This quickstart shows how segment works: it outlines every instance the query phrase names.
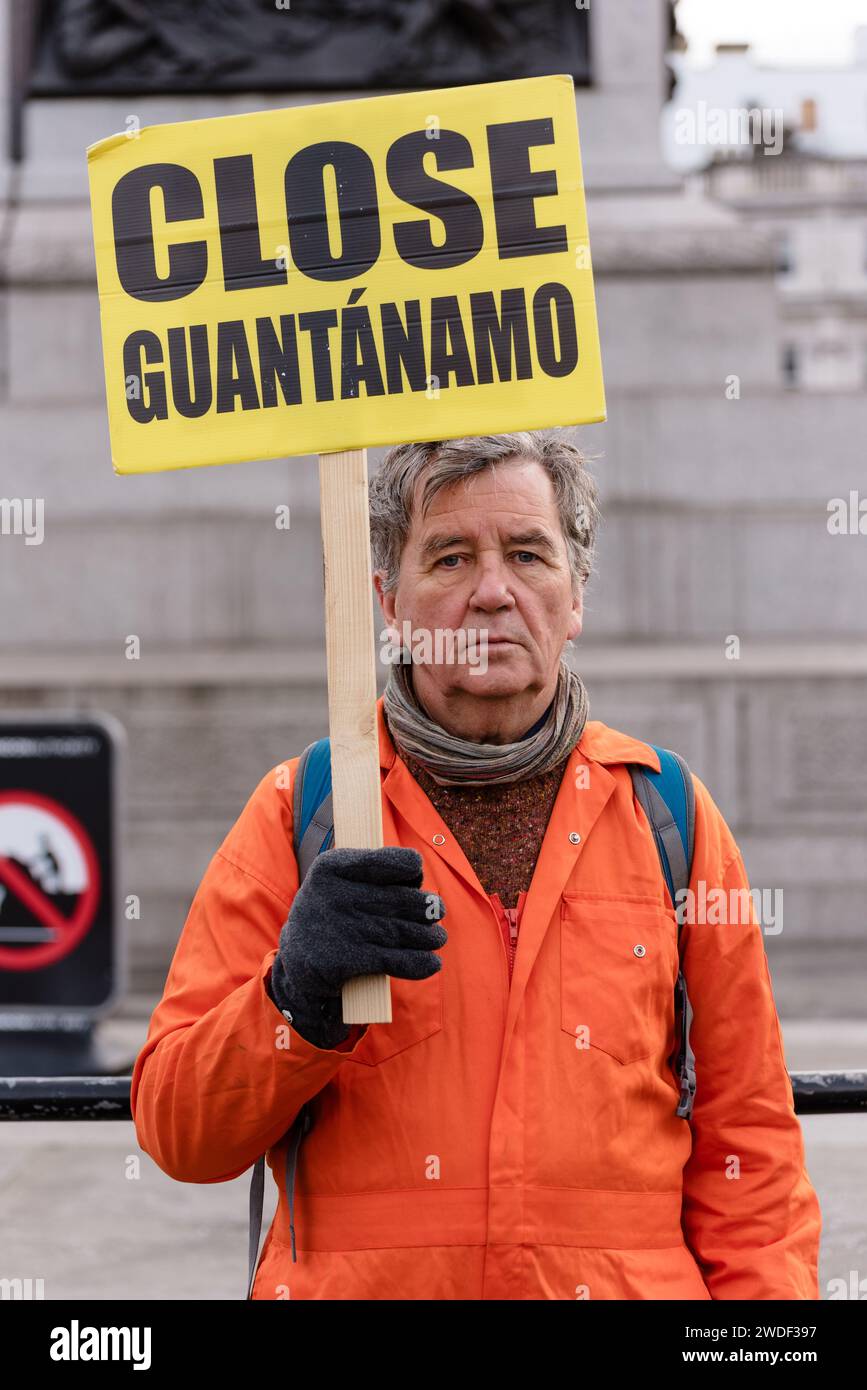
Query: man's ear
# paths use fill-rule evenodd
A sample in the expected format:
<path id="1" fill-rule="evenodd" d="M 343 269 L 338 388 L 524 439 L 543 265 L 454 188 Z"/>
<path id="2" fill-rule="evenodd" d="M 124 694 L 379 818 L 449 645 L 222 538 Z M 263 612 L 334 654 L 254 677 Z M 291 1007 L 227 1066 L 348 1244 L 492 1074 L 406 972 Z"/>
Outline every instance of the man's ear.
<path id="1" fill-rule="evenodd" d="M 373 582 L 384 617 L 387 623 L 391 625 L 395 624 L 395 590 L 384 591 L 383 587 L 386 571 L 378 570 L 373 572 Z"/>
<path id="2" fill-rule="evenodd" d="M 584 586 L 583 581 L 573 596 L 573 604 L 568 627 L 568 641 L 580 635 L 583 625 L 583 592 Z"/>

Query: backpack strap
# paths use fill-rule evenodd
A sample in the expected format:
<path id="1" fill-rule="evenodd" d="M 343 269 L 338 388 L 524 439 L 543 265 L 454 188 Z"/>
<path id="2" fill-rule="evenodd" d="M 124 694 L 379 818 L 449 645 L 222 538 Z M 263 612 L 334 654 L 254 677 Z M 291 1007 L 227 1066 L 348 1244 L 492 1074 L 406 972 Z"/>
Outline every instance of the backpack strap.
<path id="1" fill-rule="evenodd" d="M 695 815 L 695 793 L 691 774 L 685 760 L 671 750 L 649 744 L 659 756 L 660 772 L 637 764 L 628 765 L 636 797 L 645 812 L 654 837 L 662 869 L 677 918 L 679 950 L 682 924 L 678 894 L 689 887 L 694 847 Z M 681 1088 L 676 1114 L 689 1120 L 693 1110 L 696 1087 L 695 1057 L 690 1040 L 693 1012 L 683 971 L 679 968 L 675 991 L 676 1012 L 681 1022 L 676 1068 Z"/>
<path id="2" fill-rule="evenodd" d="M 248 1239 L 248 1285 L 246 1299 L 250 1301 L 258 1263 L 264 1199 L 265 1158 L 263 1154 L 255 1162 L 252 1173 L 249 1196 Z"/>
<path id="3" fill-rule="evenodd" d="M 333 803 L 331 777 L 330 739 L 324 738 L 306 747 L 300 758 L 295 783 L 293 809 L 295 852 L 299 870 L 299 882 L 303 881 L 313 861 L 320 852 L 330 847 L 330 841 L 333 836 Z"/>
<path id="4" fill-rule="evenodd" d="M 248 1275 L 247 1300 L 251 1300 L 259 1259 L 259 1250 L 264 1202 L 265 1156 L 261 1155 L 256 1161 L 251 1180 L 249 1199 Z M 285 1188 L 288 1197 L 290 1216 L 290 1241 L 293 1262 L 297 1262 L 294 1221 L 294 1198 L 298 1153 L 302 1139 L 312 1126 L 312 1119 L 309 1104 L 305 1103 L 300 1109 L 287 1135 L 287 1145 L 285 1165 Z"/>
<path id="5" fill-rule="evenodd" d="M 646 814 L 652 830 L 673 906 L 677 908 L 677 893 L 688 888 L 694 844 L 695 807 L 693 782 L 686 762 L 678 755 L 668 750 L 650 745 L 658 754 L 661 766 L 658 772 L 638 764 L 629 765 L 636 796 Z"/>
<path id="6" fill-rule="evenodd" d="M 303 880 L 317 854 L 328 848 L 333 837 L 333 806 L 331 784 L 330 741 L 326 737 L 309 745 L 300 756 L 295 780 L 293 802 L 294 850 L 299 872 L 299 883 Z M 263 1214 L 266 1159 L 262 1154 L 253 1166 L 249 1196 L 248 1257 L 248 1277 L 247 1300 L 251 1299 L 258 1263 Z M 302 1139 L 312 1126 L 312 1115 L 309 1103 L 305 1103 L 299 1110 L 287 1136 L 285 1183 L 290 1215 L 290 1236 L 293 1262 L 297 1262 L 294 1223 L 294 1200 L 298 1153 Z"/>

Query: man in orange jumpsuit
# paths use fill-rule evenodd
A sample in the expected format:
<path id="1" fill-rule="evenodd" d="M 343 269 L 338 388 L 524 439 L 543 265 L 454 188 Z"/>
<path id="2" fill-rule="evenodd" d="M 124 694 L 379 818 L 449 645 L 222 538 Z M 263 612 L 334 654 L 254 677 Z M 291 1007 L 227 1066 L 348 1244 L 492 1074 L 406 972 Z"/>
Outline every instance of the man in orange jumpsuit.
<path id="1" fill-rule="evenodd" d="M 481 631 L 488 638 L 484 670 L 467 660 L 396 663 L 377 709 L 385 850 L 331 849 L 316 859 L 301 888 L 293 846 L 293 796 L 297 757 L 266 773 L 215 855 L 196 894 L 133 1078 L 133 1110 L 140 1143 L 168 1175 L 191 1183 L 237 1178 L 266 1150 L 281 1194 L 252 1290 L 257 1299 L 816 1299 L 821 1212 L 806 1170 L 759 922 L 753 909 L 684 921 L 679 952 L 692 1004 L 697 1090 L 690 1120 L 677 1115 L 674 990 L 679 961 L 677 920 L 647 818 L 635 798 L 628 765 L 661 766 L 653 748 L 588 717 L 586 692 L 562 652 L 581 631 L 583 589 L 591 569 L 597 519 L 596 492 L 579 452 L 558 430 L 401 446 L 391 451 L 370 485 L 376 589 L 390 627 L 428 633 Z M 699 900 L 750 902 L 739 848 L 704 784 L 695 776 L 695 844 L 690 888 Z M 339 1013 L 343 980 L 382 969 L 392 976 L 393 1023 L 346 1027 Z M 298 1152 L 293 1255 L 284 1166 L 290 1125 L 306 1104 L 313 1119 Z"/>

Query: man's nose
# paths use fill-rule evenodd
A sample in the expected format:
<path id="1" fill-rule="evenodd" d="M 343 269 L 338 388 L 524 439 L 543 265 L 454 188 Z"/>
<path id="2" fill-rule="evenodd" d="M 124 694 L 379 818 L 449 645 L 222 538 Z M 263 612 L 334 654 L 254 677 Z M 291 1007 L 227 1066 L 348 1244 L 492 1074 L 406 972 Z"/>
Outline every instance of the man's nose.
<path id="1" fill-rule="evenodd" d="M 470 600 L 470 606 L 485 611 L 494 611 L 503 607 L 513 608 L 515 601 L 511 588 L 511 578 L 509 568 L 504 559 L 496 557 L 486 557 L 479 565 L 476 576 L 476 580 Z"/>

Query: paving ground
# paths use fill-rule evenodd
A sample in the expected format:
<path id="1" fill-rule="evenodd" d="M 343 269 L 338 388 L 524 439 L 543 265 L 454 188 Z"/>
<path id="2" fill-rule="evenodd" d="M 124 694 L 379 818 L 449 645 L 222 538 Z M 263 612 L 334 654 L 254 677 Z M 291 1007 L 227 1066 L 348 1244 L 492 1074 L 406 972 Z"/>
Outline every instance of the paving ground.
<path id="1" fill-rule="evenodd" d="M 186 1185 L 169 1180 L 138 1147 L 131 1123 L 0 1124 L 0 1277 L 43 1279 L 45 1299 L 239 1299 L 245 1294 L 248 1178 L 244 1177 L 223 1185 Z M 808 1171 L 821 1201 L 824 1229 L 819 1285 L 826 1297 L 830 1279 L 865 1279 L 863 1298 L 867 1293 L 867 1115 L 850 1116 L 808 1116 L 803 1119 Z M 783 1024 L 789 1071 L 867 1069 L 867 1022 L 811 1020 Z M 144 1038 L 151 1001 L 133 999 L 126 1004 L 123 1016 L 104 1025 L 102 1041 L 114 1064 L 133 1056 Z M 139 1158 L 139 1177 L 129 1176 Z"/>

